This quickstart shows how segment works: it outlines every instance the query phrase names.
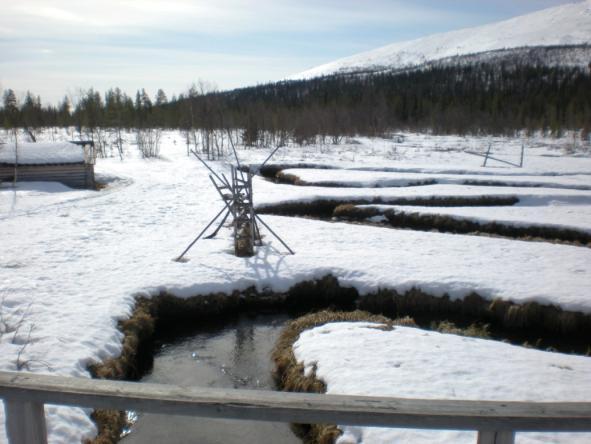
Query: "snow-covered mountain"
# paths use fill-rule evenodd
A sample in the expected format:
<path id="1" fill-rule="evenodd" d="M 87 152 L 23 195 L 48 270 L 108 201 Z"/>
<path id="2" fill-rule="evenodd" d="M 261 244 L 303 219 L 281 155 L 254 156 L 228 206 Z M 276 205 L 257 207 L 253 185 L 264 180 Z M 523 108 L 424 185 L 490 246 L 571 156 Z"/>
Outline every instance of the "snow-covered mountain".
<path id="1" fill-rule="evenodd" d="M 443 33 L 405 42 L 396 43 L 319 66 L 290 77 L 290 79 L 304 79 L 326 75 L 403 69 L 446 60 L 457 60 L 464 56 L 469 56 L 473 59 L 476 54 L 498 54 L 514 48 L 513 53 L 519 49 L 538 47 L 560 47 L 578 45 L 583 45 L 582 50 L 575 52 L 579 55 L 573 60 L 571 52 L 564 64 L 586 64 L 591 61 L 588 57 L 591 52 L 591 0 L 586 0 L 551 8 L 499 22 L 478 27 Z M 551 64 L 557 64 L 555 54 Z"/>

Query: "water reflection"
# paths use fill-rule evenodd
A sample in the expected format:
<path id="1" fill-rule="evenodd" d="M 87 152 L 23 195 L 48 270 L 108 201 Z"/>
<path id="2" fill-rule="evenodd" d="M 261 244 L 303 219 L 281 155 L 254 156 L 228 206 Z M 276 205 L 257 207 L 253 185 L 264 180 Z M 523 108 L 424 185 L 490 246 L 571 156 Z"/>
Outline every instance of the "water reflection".
<path id="1" fill-rule="evenodd" d="M 201 329 L 173 340 L 169 338 L 162 342 L 155 357 L 152 372 L 141 380 L 145 382 L 172 384 L 190 387 L 210 387 L 250 389 L 273 389 L 270 354 L 287 315 L 244 315 L 224 324 L 212 323 Z M 190 443 L 211 444 L 255 442 L 260 443 L 295 444 L 301 443 L 292 433 L 287 424 L 229 420 L 218 420 L 147 414 L 140 414 L 138 419 L 130 434 L 121 441 L 126 444 L 145 443 Z"/>

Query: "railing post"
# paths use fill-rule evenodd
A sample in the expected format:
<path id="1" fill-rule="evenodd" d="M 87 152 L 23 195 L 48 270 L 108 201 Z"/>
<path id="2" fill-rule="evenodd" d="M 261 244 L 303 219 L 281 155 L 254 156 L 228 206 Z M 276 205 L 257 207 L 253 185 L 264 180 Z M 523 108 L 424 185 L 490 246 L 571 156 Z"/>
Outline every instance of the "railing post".
<path id="1" fill-rule="evenodd" d="M 512 431 L 478 431 L 478 437 L 477 444 L 514 444 L 515 438 L 515 433 Z"/>
<path id="2" fill-rule="evenodd" d="M 47 436 L 44 407 L 42 403 L 11 400 L 4 400 L 6 420 L 6 431 L 8 438 L 9 444 L 47 444 Z"/>

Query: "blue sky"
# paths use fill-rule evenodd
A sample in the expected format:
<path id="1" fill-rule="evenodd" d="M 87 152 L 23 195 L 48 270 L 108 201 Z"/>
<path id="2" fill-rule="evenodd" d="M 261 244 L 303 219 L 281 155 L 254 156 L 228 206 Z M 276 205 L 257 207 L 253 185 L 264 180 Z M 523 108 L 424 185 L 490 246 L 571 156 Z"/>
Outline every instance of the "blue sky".
<path id="1" fill-rule="evenodd" d="M 102 92 L 117 85 L 130 94 L 143 87 L 153 96 L 159 87 L 170 96 L 186 90 L 194 82 L 205 80 L 223 89 L 273 81 L 335 59 L 396 42 L 441 32 L 489 23 L 552 6 L 568 3 L 572 0 L 417 0 L 411 1 L 364 0 L 256 0 L 0 0 L 3 9 L 0 18 L 0 88 L 12 88 L 22 95 L 27 89 L 39 94 L 45 102 L 57 102 L 67 93 L 75 100 L 80 89 L 93 87 Z"/>

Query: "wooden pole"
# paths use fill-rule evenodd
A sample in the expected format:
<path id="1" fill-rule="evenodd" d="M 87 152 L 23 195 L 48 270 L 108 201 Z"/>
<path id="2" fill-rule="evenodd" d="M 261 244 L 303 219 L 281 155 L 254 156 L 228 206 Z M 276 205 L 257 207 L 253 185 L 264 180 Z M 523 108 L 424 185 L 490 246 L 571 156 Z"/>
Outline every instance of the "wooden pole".
<path id="1" fill-rule="evenodd" d="M 191 151 L 206 168 L 222 183 L 225 183 L 230 188 L 230 184 L 219 176 L 194 150 L 192 151 Z"/>
<path id="2" fill-rule="evenodd" d="M 224 207 L 209 223 L 201 232 L 191 243 L 175 261 L 179 262 L 182 261 L 182 260 L 184 256 L 191 248 L 203 235 L 209 228 L 218 218 L 225 210 L 226 212 L 226 208 Z"/>
<path id="3" fill-rule="evenodd" d="M 12 400 L 5 401 L 6 424 L 6 430 L 9 442 L 12 444 L 47 444 L 47 436 L 44 407 L 42 403 L 39 402 Z"/>
<path id="4" fill-rule="evenodd" d="M 230 214 L 230 211 L 228 210 L 220 223 L 216 229 L 213 233 L 203 238 L 206 239 L 211 239 L 215 237 L 224 224 Z"/>
<path id="5" fill-rule="evenodd" d="M 514 444 L 515 438 L 515 433 L 512 431 L 478 431 L 477 444 Z"/>
<path id="6" fill-rule="evenodd" d="M 259 172 L 265 165 L 272 157 L 278 150 L 281 146 L 282 145 L 278 145 L 272 152 L 265 160 L 257 169 Z"/>
<path id="7" fill-rule="evenodd" d="M 250 244 L 254 255 L 255 235 L 255 227 L 256 225 L 253 200 L 252 198 L 253 194 L 252 187 L 252 175 L 249 170 L 247 173 L 247 186 L 248 202 L 249 206 L 248 211 L 249 211 L 250 227 L 249 225 Z"/>
<path id="8" fill-rule="evenodd" d="M 290 254 L 294 255 L 295 253 L 268 225 L 255 213 L 255 218 L 268 230 L 269 230 L 274 237 L 279 240 L 279 241 L 290 253 Z"/>
<path id="9" fill-rule="evenodd" d="M 489 143 L 489 145 L 488 149 L 486 153 L 485 159 L 483 163 L 482 167 L 486 167 L 487 162 L 492 148 L 492 143 Z"/>
<path id="10" fill-rule="evenodd" d="M 13 186 L 16 187 L 18 172 L 18 130 L 15 128 L 13 131 L 15 142 L 15 158 L 14 169 Z"/>

